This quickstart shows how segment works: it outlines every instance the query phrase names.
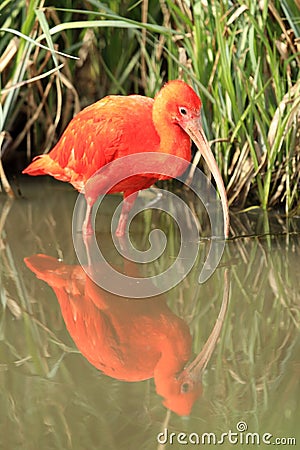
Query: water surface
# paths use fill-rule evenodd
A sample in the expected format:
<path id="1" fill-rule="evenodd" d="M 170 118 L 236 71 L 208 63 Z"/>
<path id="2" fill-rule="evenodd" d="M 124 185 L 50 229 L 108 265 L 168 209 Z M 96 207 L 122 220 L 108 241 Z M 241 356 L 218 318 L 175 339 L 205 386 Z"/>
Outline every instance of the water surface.
<path id="1" fill-rule="evenodd" d="M 179 285 L 162 295 L 149 299 L 134 300 L 112 296 L 91 283 L 78 263 L 72 240 L 72 215 L 77 194 L 71 187 L 47 178 L 21 180 L 22 197 L 10 203 L 4 195 L 0 195 L 0 287 L 1 305 L 0 328 L 0 447 L 7 450 L 26 449 L 159 449 L 167 441 L 167 448 L 197 448 L 197 439 L 203 438 L 206 444 L 198 444 L 200 448 L 212 448 L 213 439 L 219 440 L 220 448 L 243 448 L 243 439 L 265 439 L 272 444 L 280 437 L 286 448 L 299 448 L 300 352 L 299 326 L 300 322 L 299 259 L 300 220 L 267 215 L 257 211 L 232 216 L 233 238 L 228 241 L 219 267 L 206 283 L 199 285 L 198 278 L 202 255 L 190 273 Z M 107 259 L 123 273 L 144 275 L 157 273 L 171 264 L 178 251 L 176 226 L 161 212 L 145 212 L 138 217 L 132 226 L 133 241 L 141 251 L 148 246 L 147 235 L 153 226 L 162 228 L 169 239 L 165 255 L 149 266 L 126 264 L 113 246 L 110 236 L 110 213 L 119 201 L 119 196 L 108 196 L 96 221 L 97 239 Z M 224 297 L 224 270 L 228 270 L 229 301 L 219 338 L 193 388 L 183 382 L 179 393 L 177 380 L 184 374 L 184 368 L 199 355 L 214 328 Z M 201 244 L 204 254 L 210 241 L 204 239 Z M 287 438 L 298 439 L 294 446 Z"/>

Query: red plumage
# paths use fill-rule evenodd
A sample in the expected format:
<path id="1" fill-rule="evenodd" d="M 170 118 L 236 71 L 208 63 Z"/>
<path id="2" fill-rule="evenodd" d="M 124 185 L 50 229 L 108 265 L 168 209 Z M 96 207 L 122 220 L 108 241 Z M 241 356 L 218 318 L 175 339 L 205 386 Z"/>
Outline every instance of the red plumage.
<path id="1" fill-rule="evenodd" d="M 166 84 L 156 96 L 154 100 L 150 98 L 138 95 L 124 96 L 108 96 L 84 109 L 73 118 L 64 132 L 59 141 L 49 154 L 36 157 L 33 162 L 22 172 L 33 176 L 47 174 L 59 180 L 69 182 L 80 192 L 85 193 L 84 189 L 87 182 L 94 173 L 111 162 L 124 156 L 145 152 L 160 152 L 181 157 L 186 161 L 190 161 L 191 155 L 191 138 L 198 145 L 215 177 L 221 194 L 224 210 L 227 202 L 224 186 L 215 161 L 209 149 L 200 124 L 201 101 L 192 88 L 182 81 L 175 80 Z M 158 173 L 150 175 L 131 177 L 116 186 L 111 192 L 124 192 L 125 199 L 131 194 L 150 186 L 160 177 Z M 133 197 L 131 200 L 125 201 L 116 234 L 120 236 L 125 233 L 128 213 L 134 201 Z M 97 187 L 98 191 L 91 197 L 86 196 L 88 206 L 84 229 L 87 233 L 91 231 L 90 215 L 93 204 L 101 193 L 101 186 L 98 182 Z M 180 175 L 183 169 L 179 167 L 174 170 L 174 176 Z M 126 174 L 126 166 L 123 173 Z"/>
<path id="2" fill-rule="evenodd" d="M 22 172 L 31 175 L 50 175 L 59 180 L 70 182 L 79 192 L 84 192 L 85 183 L 95 172 L 111 161 L 138 151 L 154 150 L 159 144 L 159 138 L 153 125 L 151 116 L 152 112 L 153 99 L 134 95 L 129 97 L 115 96 L 108 96 L 84 109 L 74 117 L 56 145 L 49 154 L 36 157 L 33 162 Z M 132 125 L 135 121 L 138 125 L 133 130 Z M 145 127 L 148 131 L 145 137 Z"/>

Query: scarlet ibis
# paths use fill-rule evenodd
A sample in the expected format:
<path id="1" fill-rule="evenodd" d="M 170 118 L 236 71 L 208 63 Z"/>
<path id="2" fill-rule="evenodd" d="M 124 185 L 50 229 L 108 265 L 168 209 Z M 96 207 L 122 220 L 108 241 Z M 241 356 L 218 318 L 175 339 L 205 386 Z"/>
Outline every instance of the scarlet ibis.
<path id="1" fill-rule="evenodd" d="M 200 118 L 201 100 L 192 88 L 181 80 L 174 80 L 165 84 L 154 99 L 138 95 L 123 96 L 111 95 L 85 108 L 72 119 L 58 142 L 49 154 L 37 156 L 23 172 L 32 176 L 47 174 L 57 179 L 71 183 L 80 192 L 85 194 L 85 185 L 92 175 L 110 162 L 127 155 L 146 152 L 158 152 L 177 156 L 190 163 L 191 157 L 191 139 L 196 144 L 214 177 L 221 197 L 224 219 L 224 233 L 227 238 L 229 234 L 229 216 L 226 192 L 221 175 L 202 128 Z M 139 176 L 131 177 L 112 188 L 109 192 L 123 192 L 124 200 L 121 214 L 116 232 L 116 236 L 123 236 L 126 230 L 128 215 L 139 190 L 147 188 L 162 177 L 159 173 L 143 177 Z M 86 195 L 87 208 L 83 231 L 87 234 L 91 232 L 91 212 L 97 196 Z M 105 186 L 97 183 L 98 194 L 106 193 Z M 183 169 L 178 168 L 179 173 L 173 173 L 172 177 L 181 175 Z"/>
<path id="2" fill-rule="evenodd" d="M 167 305 L 167 299 L 162 296 L 140 299 L 130 299 L 112 294 L 102 289 L 88 277 L 80 265 L 67 265 L 43 253 L 24 258 L 28 268 L 51 287 L 56 294 L 66 326 L 77 347 L 88 361 L 105 374 L 116 379 L 133 382 L 154 378 L 157 393 L 164 398 L 163 402 L 166 407 L 180 415 L 189 415 L 193 405 L 202 392 L 202 374 L 209 360 L 218 340 L 226 312 L 228 297 L 228 280 L 225 279 L 224 296 L 220 313 L 212 332 L 199 355 L 188 364 L 192 351 L 192 340 L 189 329 L 184 320 L 174 314 Z M 132 270 L 126 270 L 126 274 L 132 275 Z M 97 266 L 97 270 L 102 268 Z"/>

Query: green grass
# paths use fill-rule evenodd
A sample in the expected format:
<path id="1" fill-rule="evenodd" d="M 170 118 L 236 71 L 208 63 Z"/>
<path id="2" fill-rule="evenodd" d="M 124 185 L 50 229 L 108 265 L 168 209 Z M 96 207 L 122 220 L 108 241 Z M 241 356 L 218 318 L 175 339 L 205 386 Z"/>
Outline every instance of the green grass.
<path id="1" fill-rule="evenodd" d="M 185 2 L 167 0 L 160 2 L 109 1 L 105 3 L 95 0 L 83 2 L 45 3 L 37 0 L 26 2 L 8 0 L 0 6 L 0 54 L 10 47 L 12 54 L 1 59 L 1 98 L 0 121 L 3 141 L 2 146 L 2 163 L 13 172 L 20 170 L 33 155 L 48 151 L 57 140 L 71 118 L 79 109 L 109 93 L 129 94 L 135 92 L 153 96 L 165 80 L 182 77 L 198 91 L 203 101 L 203 122 L 226 184 L 230 204 L 237 209 L 258 205 L 266 210 L 272 206 L 286 214 L 296 213 L 299 209 L 300 156 L 299 137 L 300 86 L 299 67 L 300 11 L 298 2 L 276 0 L 272 3 L 248 2 L 221 0 L 210 2 L 192 1 L 189 8 Z M 2 171 L 1 179 L 4 188 L 8 185 Z M 18 157 L 22 162 L 13 166 Z"/>

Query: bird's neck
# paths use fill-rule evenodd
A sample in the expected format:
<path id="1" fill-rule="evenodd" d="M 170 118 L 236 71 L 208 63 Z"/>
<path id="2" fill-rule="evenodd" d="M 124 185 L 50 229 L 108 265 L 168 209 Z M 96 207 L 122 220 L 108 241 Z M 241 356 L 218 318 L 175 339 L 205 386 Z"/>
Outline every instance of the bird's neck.
<path id="1" fill-rule="evenodd" d="M 181 371 L 191 355 L 191 336 L 188 329 L 182 323 L 180 328 L 176 328 L 177 335 L 176 337 L 172 334 L 165 337 L 160 343 L 161 347 L 160 350 L 161 354 L 154 370 L 154 378 L 156 384 L 163 384 L 168 380 L 172 379 L 177 373 Z M 174 324 L 169 330 L 174 331 L 176 325 Z"/>
<path id="2" fill-rule="evenodd" d="M 189 137 L 183 129 L 178 125 L 174 124 L 160 123 L 160 129 L 158 130 L 160 138 L 160 142 L 159 151 L 165 153 L 183 158 L 187 161 L 191 161 L 191 141 Z"/>

